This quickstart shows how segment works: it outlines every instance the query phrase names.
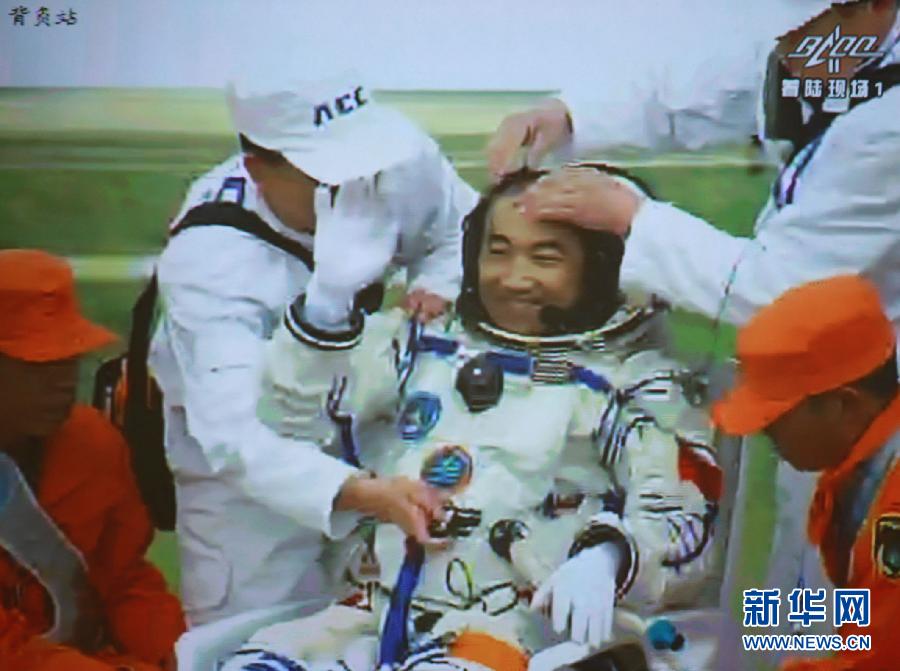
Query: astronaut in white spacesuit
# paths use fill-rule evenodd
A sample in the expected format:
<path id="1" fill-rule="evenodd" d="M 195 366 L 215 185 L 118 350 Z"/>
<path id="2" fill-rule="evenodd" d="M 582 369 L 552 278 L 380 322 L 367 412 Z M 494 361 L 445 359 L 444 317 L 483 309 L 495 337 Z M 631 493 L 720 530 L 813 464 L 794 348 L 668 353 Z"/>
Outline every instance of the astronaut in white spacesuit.
<path id="1" fill-rule="evenodd" d="M 618 286 L 622 238 L 563 225 L 526 221 L 512 205 L 513 198 L 543 173 L 522 171 L 490 190 L 467 220 L 463 248 L 464 276 L 457 317 L 444 328 L 411 324 L 398 313 L 378 314 L 356 322 L 343 344 L 322 340 L 304 319 L 303 296 L 290 307 L 269 348 L 260 417 L 280 433 L 314 440 L 376 474 L 420 478 L 445 493 L 445 518 L 431 521 L 431 535 L 444 541 L 425 548 L 409 540 L 393 525 L 366 525 L 357 532 L 355 545 L 334 552 L 334 568 L 345 576 L 348 598 L 318 614 L 262 629 L 229 662 L 225 669 L 497 669 L 551 669 L 597 652 L 596 668 L 647 668 L 632 660 L 647 658 L 653 669 L 704 669 L 715 650 L 715 617 L 724 553 L 714 529 L 723 485 L 704 410 L 692 395 L 691 377 L 657 348 L 665 306 L 652 299 L 642 304 L 624 302 Z"/>

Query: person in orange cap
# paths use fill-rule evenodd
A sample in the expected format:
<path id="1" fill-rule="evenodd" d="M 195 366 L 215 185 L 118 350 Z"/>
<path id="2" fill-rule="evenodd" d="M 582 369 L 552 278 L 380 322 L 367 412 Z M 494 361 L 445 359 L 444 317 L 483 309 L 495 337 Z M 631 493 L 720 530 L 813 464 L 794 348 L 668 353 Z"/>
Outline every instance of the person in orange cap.
<path id="1" fill-rule="evenodd" d="M 79 312 L 71 270 L 64 261 L 38 250 L 0 250 L 0 485 L 0 668 L 21 671 L 108 671 L 125 668 L 144 671 L 172 666 L 174 644 L 185 627 L 179 601 L 167 591 L 163 576 L 143 558 L 153 531 L 132 475 L 128 448 L 119 432 L 95 409 L 75 403 L 79 355 L 111 343 L 115 335 L 85 319 Z"/>
<path id="2" fill-rule="evenodd" d="M 792 659 L 780 667 L 792 671 L 849 670 L 880 670 L 898 668 L 891 634 L 900 633 L 900 419 L 895 336 L 874 285 L 861 277 L 845 275 L 806 284 L 788 291 L 756 315 L 738 334 L 737 350 L 741 368 L 737 386 L 714 407 L 713 421 L 726 432 L 742 435 L 762 430 L 771 438 L 780 457 L 801 471 L 821 471 L 808 520 L 809 540 L 818 547 L 825 570 L 837 588 L 870 589 L 869 623 L 853 622 L 839 627 L 844 638 L 852 634 L 871 635 L 870 651 L 842 651 L 831 657 L 816 660 Z M 828 608 L 836 606 L 829 597 Z"/>

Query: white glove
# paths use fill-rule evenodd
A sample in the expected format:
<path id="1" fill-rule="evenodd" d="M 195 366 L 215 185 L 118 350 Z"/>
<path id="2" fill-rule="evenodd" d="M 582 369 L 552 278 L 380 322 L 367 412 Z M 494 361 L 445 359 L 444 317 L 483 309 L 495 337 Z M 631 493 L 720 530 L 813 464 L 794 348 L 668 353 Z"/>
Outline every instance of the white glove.
<path id="1" fill-rule="evenodd" d="M 552 599 L 551 611 L 554 630 L 559 634 L 564 633 L 570 620 L 570 639 L 577 643 L 589 643 L 596 648 L 611 637 L 616 586 L 616 577 L 620 561 L 620 549 L 611 543 L 604 544 L 586 549 L 564 563 L 540 586 L 532 601 L 532 609 L 542 608 Z"/>
<path id="2" fill-rule="evenodd" d="M 340 185 L 333 206 L 330 187 L 318 187 L 315 194 L 316 228 L 314 239 L 315 268 L 306 290 L 305 316 L 313 325 L 326 330 L 340 330 L 347 327 L 356 292 L 382 278 L 396 250 L 399 234 L 397 221 L 391 217 L 384 197 L 376 191 L 372 179 L 356 179 Z"/>

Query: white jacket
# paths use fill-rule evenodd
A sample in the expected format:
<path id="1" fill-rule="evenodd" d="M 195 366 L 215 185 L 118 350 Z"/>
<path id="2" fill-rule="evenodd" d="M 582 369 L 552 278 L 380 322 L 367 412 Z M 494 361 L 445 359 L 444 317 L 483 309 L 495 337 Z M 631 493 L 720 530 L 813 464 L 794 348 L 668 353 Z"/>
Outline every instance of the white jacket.
<path id="1" fill-rule="evenodd" d="M 744 323 L 760 308 L 794 285 L 842 273 L 866 273 L 879 287 L 885 308 L 900 333 L 900 87 L 893 87 L 880 98 L 867 101 L 835 120 L 809 157 L 802 153 L 782 171 L 768 202 L 756 219 L 753 238 L 736 237 L 668 203 L 648 202 L 641 207 L 632 224 L 622 266 L 622 286 L 663 295 L 675 305 L 735 324 Z M 724 34 L 713 51 L 707 48 L 708 31 L 685 53 L 706 55 L 655 63 L 648 68 L 635 67 L 620 75 L 626 83 L 611 87 L 596 79 L 585 81 L 585 88 L 562 95 L 572 115 L 575 152 L 629 145 L 654 150 L 694 150 L 725 142 L 745 142 L 763 121 L 754 119 L 763 79 L 763 64 L 772 42 L 752 42 L 739 30 Z M 815 550 L 806 542 L 805 521 L 815 481 L 813 474 L 799 473 L 782 461 L 777 473 L 777 521 L 766 587 L 779 587 L 784 595 L 800 584 L 827 587 Z M 718 660 L 722 668 L 744 668 L 751 655 L 739 660 L 740 641 L 735 632 L 729 632 L 735 639 L 722 644 L 722 651 L 732 650 L 732 658 Z M 774 196 L 794 183 L 793 202 L 778 208 Z M 882 62 L 882 66 L 900 61 L 899 45 Z M 786 623 L 787 605 L 783 602 L 781 623 Z"/>
<path id="2" fill-rule="evenodd" d="M 178 527 L 181 546 L 183 592 L 187 611 L 194 624 L 255 607 L 269 606 L 296 597 L 296 582 L 318 552 L 319 534 L 341 535 L 332 516 L 332 502 L 342 484 L 355 469 L 305 443 L 277 437 L 256 419 L 256 398 L 263 347 L 290 302 L 303 291 L 310 274 L 299 260 L 248 234 L 225 227 L 209 226 L 184 230 L 169 242 L 159 261 L 158 274 L 164 314 L 153 341 L 150 362 L 166 398 L 167 451 L 178 485 Z M 400 221 L 395 263 L 407 268 L 410 285 L 454 297 L 460 277 L 459 246 L 462 217 L 475 205 L 476 193 L 461 180 L 430 138 L 422 136 L 422 153 L 413 160 L 385 171 L 380 177 L 395 185 L 389 196 L 389 213 Z M 193 206 L 214 199 L 240 201 L 244 208 L 256 212 L 271 228 L 312 248 L 312 239 L 285 228 L 261 200 L 239 156 L 231 158 L 194 183 L 176 222 Z M 221 189 L 230 176 L 229 188 Z"/>
<path id="3" fill-rule="evenodd" d="M 900 101 L 900 86 L 864 103 L 839 118 L 829 128 L 797 180 L 793 202 L 778 209 L 772 198 L 757 218 L 754 238 L 735 237 L 684 211 L 662 202 L 646 202 L 634 219 L 622 267 L 622 285 L 661 295 L 676 305 L 716 318 L 721 308 L 723 320 L 738 324 L 747 321 L 754 311 L 796 284 L 841 273 L 867 272 L 881 289 L 888 314 L 900 328 L 900 283 L 895 276 L 900 265 Z M 615 87 L 593 79 L 586 81 L 584 90 L 566 92 L 562 97 L 572 115 L 575 152 L 629 146 L 658 150 L 694 150 L 724 142 L 746 142 L 756 131 L 755 112 L 763 73 L 761 67 L 770 45 L 751 42 L 736 33 L 701 61 L 694 54 L 707 48 L 696 46 L 682 57 L 618 73 Z M 805 159 L 801 153 L 782 177 L 792 179 L 794 167 Z M 900 59 L 900 47 L 896 47 L 883 64 Z"/>

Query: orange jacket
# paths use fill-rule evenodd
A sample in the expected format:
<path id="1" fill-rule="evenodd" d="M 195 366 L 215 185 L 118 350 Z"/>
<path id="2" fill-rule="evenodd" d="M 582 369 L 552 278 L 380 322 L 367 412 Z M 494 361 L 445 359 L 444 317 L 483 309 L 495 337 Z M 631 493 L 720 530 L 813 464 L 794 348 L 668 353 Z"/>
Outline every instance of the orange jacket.
<path id="1" fill-rule="evenodd" d="M 53 623 L 52 601 L 42 584 L 0 548 L 0 668 L 27 671 L 90 671 L 112 668 L 113 663 L 138 669 L 159 668 L 172 653 L 175 642 L 185 628 L 179 600 L 168 592 L 161 573 L 143 558 L 154 534 L 131 471 L 129 451 L 120 433 L 92 407 L 76 406 L 63 426 L 47 442 L 35 494 L 39 503 L 85 560 L 89 580 L 98 597 L 105 627 L 106 647 L 91 659 L 72 649 L 49 644 L 38 635 Z"/>
<path id="2" fill-rule="evenodd" d="M 900 633 L 900 457 L 900 397 L 897 397 L 875 421 L 852 449 L 847 460 L 835 469 L 821 476 L 809 517 L 809 536 L 819 546 L 825 568 L 837 588 L 870 589 L 870 624 L 866 627 L 847 624 L 840 628 L 840 635 L 871 635 L 871 650 L 863 652 L 841 652 L 832 657 L 815 660 L 790 660 L 781 667 L 785 671 L 881 671 L 900 668 L 895 640 Z M 866 500 L 859 495 L 860 488 L 858 476 L 868 465 L 874 474 L 877 487 L 866 515 L 855 536 L 851 549 L 837 539 L 839 522 L 849 514 L 847 505 L 840 506 L 836 503 L 842 495 L 855 505 Z M 885 450 L 891 447 L 899 451 L 892 456 Z M 882 461 L 888 469 L 887 474 L 880 470 Z"/>

